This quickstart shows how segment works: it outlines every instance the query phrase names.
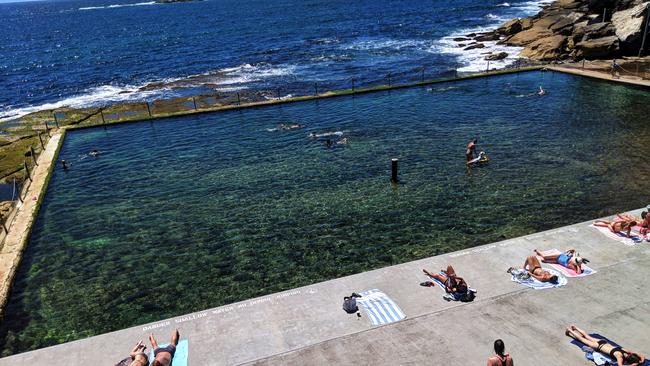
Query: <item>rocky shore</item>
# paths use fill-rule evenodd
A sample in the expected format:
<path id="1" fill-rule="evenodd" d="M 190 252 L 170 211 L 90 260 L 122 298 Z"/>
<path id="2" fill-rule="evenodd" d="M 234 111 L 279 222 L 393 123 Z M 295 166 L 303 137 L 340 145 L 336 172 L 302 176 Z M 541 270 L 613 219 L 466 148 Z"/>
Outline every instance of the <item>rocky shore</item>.
<path id="1" fill-rule="evenodd" d="M 637 0 L 559 0 L 543 9 L 540 13 L 531 17 L 513 19 L 491 32 L 472 34 L 454 39 L 464 50 L 486 47 L 482 42 L 495 40 L 499 44 L 522 47 L 521 56 L 535 60 L 546 61 L 594 59 L 609 59 L 624 56 L 637 56 L 640 50 L 650 2 Z M 485 60 L 497 60 L 509 56 L 504 52 L 487 54 Z M 644 55 L 650 40 L 646 40 Z"/>

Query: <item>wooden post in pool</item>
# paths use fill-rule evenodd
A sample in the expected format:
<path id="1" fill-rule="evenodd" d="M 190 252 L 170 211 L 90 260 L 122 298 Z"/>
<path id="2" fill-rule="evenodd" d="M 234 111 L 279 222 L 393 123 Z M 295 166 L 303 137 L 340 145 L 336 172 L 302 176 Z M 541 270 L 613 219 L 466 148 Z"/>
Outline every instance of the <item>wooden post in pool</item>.
<path id="1" fill-rule="evenodd" d="M 38 165 L 36 158 L 36 155 L 34 150 L 32 146 L 30 144 L 30 153 L 33 159 L 35 166 L 39 166 Z"/>
<path id="2" fill-rule="evenodd" d="M 44 149 L 44 144 L 41 136 L 41 132 L 39 130 L 38 135 L 39 139 L 42 149 Z"/>
<path id="3" fill-rule="evenodd" d="M 398 183 L 398 160 L 397 158 L 393 158 L 392 160 L 391 158 L 391 182 L 394 184 Z"/>

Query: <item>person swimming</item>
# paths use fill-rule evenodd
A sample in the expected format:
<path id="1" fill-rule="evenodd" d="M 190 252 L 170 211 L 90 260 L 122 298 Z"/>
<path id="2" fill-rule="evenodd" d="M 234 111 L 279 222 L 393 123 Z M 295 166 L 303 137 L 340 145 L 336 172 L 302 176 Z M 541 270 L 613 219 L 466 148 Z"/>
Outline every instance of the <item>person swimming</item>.
<path id="1" fill-rule="evenodd" d="M 488 160 L 488 158 L 484 151 L 481 151 L 476 158 L 473 159 L 466 162 L 468 163 L 465 163 L 469 166 L 480 163 L 489 161 Z"/>
<path id="2" fill-rule="evenodd" d="M 102 153 L 98 150 L 94 149 L 90 151 L 88 155 L 95 157 L 99 156 Z"/>
<path id="3" fill-rule="evenodd" d="M 543 89 L 541 85 L 539 87 L 539 92 L 538 90 L 537 95 L 542 96 L 546 94 L 545 90 Z"/>
<path id="4" fill-rule="evenodd" d="M 326 132 L 322 133 L 310 132 L 309 137 L 315 138 L 320 137 L 338 136 L 342 136 L 344 132 L 340 131 L 335 131 L 333 132 Z"/>
<path id="5" fill-rule="evenodd" d="M 348 138 L 343 138 L 339 140 L 335 143 L 338 145 L 346 145 L 348 142 Z"/>

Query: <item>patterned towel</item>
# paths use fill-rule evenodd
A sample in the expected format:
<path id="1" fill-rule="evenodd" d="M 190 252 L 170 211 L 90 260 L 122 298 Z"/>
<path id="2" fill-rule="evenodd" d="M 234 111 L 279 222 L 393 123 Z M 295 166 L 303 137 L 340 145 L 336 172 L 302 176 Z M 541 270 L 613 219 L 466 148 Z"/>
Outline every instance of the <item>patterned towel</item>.
<path id="1" fill-rule="evenodd" d="M 377 289 L 373 289 L 359 293 L 362 297 L 355 300 L 362 306 L 373 325 L 383 325 L 399 321 L 405 318 L 406 316 L 398 306 L 383 292 Z"/>
<path id="2" fill-rule="evenodd" d="M 516 269 L 512 271 L 511 276 L 512 281 L 534 289 L 544 289 L 561 287 L 567 284 L 567 279 L 559 272 L 554 269 L 547 268 L 543 268 L 543 269 L 558 277 L 558 284 L 553 284 L 549 282 L 542 282 L 538 280 L 531 276 L 525 279 L 521 278 L 521 274 L 528 272 L 521 269 Z"/>
<path id="3" fill-rule="evenodd" d="M 579 274 L 572 269 L 563 266 L 559 264 L 544 263 L 557 270 L 567 277 L 584 277 L 593 274 L 597 272 L 585 264 L 582 264 L 583 273 Z M 540 251 L 540 253 L 547 256 L 550 255 L 558 255 L 562 253 L 556 248 L 545 251 Z M 539 257 L 541 262 L 541 257 L 537 256 Z"/>
<path id="4" fill-rule="evenodd" d="M 621 233 L 612 233 L 607 227 L 595 226 L 591 223 L 590 226 L 596 229 L 604 235 L 612 239 L 620 242 L 628 246 L 633 246 L 642 242 L 643 238 L 639 235 L 631 234 L 631 238 Z"/>

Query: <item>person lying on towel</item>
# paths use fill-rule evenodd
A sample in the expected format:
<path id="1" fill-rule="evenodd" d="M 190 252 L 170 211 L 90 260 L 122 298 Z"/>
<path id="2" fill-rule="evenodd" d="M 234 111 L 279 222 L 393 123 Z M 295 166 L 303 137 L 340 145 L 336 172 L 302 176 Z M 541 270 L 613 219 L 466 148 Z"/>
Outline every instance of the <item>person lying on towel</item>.
<path id="1" fill-rule="evenodd" d="M 528 256 L 524 264 L 523 269 L 526 270 L 529 275 L 541 282 L 549 282 L 553 284 L 557 284 L 559 280 L 557 276 L 547 271 L 542 268 L 540 263 L 536 256 Z M 517 269 L 510 267 L 507 272 L 511 273 Z"/>
<path id="2" fill-rule="evenodd" d="M 575 249 L 569 249 L 564 252 L 565 253 L 549 255 L 544 255 L 536 249 L 533 251 L 538 255 L 536 256 L 542 257 L 542 263 L 548 263 L 559 264 L 567 268 L 574 270 L 577 274 L 581 274 L 583 272 L 582 267 L 582 263 L 589 263 L 589 260 L 583 258 L 577 253 Z"/>
<path id="3" fill-rule="evenodd" d="M 633 220 L 617 221 L 596 220 L 593 223 L 594 226 L 607 227 L 611 232 L 616 234 L 620 233 L 624 233 L 627 237 L 631 237 L 631 231 L 633 227 L 637 225 L 637 222 Z"/>
<path id="4" fill-rule="evenodd" d="M 573 339 L 582 343 L 600 353 L 608 355 L 616 359 L 618 365 L 624 365 L 635 366 L 643 364 L 645 362 L 645 358 L 640 354 L 615 346 L 607 341 L 608 340 L 594 338 L 581 329 L 574 325 L 571 325 L 566 329 L 565 334 Z"/>
<path id="5" fill-rule="evenodd" d="M 439 281 L 444 284 L 446 293 L 451 295 L 455 300 L 459 300 L 465 302 L 472 301 L 475 295 L 475 290 L 470 289 L 468 285 L 464 279 L 458 276 L 452 266 L 449 264 L 446 270 L 441 270 L 440 273 L 433 273 L 423 268 L 423 272 L 428 276 Z"/>

